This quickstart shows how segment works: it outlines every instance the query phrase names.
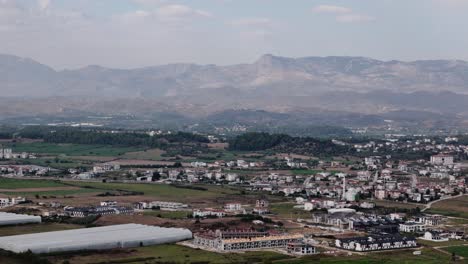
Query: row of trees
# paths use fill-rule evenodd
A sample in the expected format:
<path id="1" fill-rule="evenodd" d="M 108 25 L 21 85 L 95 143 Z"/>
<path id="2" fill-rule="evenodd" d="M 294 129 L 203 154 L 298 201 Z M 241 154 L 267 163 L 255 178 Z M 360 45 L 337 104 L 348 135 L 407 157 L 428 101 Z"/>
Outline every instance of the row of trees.
<path id="1" fill-rule="evenodd" d="M 353 153 L 353 149 L 349 147 L 336 145 L 330 140 L 321 140 L 309 137 L 293 137 L 283 134 L 278 134 L 258 133 L 254 132 L 252 133 L 247 133 L 236 137 L 229 142 L 229 147 L 231 150 L 244 151 L 252 151 L 273 150 L 277 152 L 288 153 L 293 153 L 311 155 L 337 155 Z"/>
<path id="2" fill-rule="evenodd" d="M 42 139 L 46 142 L 53 143 L 93 144 L 119 146 L 136 146 L 159 147 L 163 147 L 172 143 L 208 143 L 209 141 L 206 137 L 190 133 L 180 132 L 169 134 L 150 136 L 141 132 L 121 132 L 113 133 L 102 130 L 85 130 L 77 128 L 60 127 L 56 128 L 44 127 L 33 127 L 27 127 L 19 131 L 17 135 L 25 138 Z"/>

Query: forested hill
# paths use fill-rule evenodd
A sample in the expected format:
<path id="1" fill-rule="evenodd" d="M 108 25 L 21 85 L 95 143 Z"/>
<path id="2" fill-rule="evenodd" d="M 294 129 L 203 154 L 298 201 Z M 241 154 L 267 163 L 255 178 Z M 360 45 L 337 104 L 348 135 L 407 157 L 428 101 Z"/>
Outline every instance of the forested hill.
<path id="1" fill-rule="evenodd" d="M 42 139 L 46 142 L 53 143 L 93 144 L 117 146 L 133 146 L 156 147 L 163 147 L 168 144 L 173 143 L 208 143 L 209 141 L 206 137 L 199 135 L 190 133 L 180 132 L 175 133 L 150 136 L 147 134 L 142 132 L 114 131 L 113 132 L 104 130 L 84 130 L 75 128 L 59 127 L 55 128 L 47 127 L 27 127 L 20 131 L 19 131 L 17 135 L 25 138 Z"/>
<path id="2" fill-rule="evenodd" d="M 231 150 L 244 151 L 255 151 L 270 150 L 281 153 L 291 153 L 320 156 L 321 155 L 334 155 L 349 154 L 355 151 L 351 147 L 336 145 L 330 140 L 323 140 L 307 137 L 292 137 L 288 135 L 282 134 L 254 133 L 247 133 L 236 137 L 229 142 L 229 147 Z"/>

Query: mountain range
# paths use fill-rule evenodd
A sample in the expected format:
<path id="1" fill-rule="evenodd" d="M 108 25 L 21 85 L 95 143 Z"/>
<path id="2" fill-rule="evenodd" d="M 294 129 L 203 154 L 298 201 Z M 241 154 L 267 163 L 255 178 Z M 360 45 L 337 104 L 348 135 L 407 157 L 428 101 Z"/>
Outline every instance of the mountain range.
<path id="1" fill-rule="evenodd" d="M 293 58 L 264 55 L 253 63 L 224 66 L 188 64 L 172 64 L 132 69 L 115 69 L 98 66 L 89 66 L 78 69 L 59 71 L 30 59 L 7 55 L 0 55 L 0 118 L 33 115 L 51 115 L 72 113 L 123 114 L 146 115 L 154 113 L 170 112 L 192 117 L 203 118 L 234 110 L 262 110 L 272 114 L 285 114 L 297 116 L 312 115 L 321 115 L 333 118 L 339 116 L 359 115 L 378 116 L 391 119 L 446 119 L 462 119 L 468 115 L 468 62 L 458 60 L 384 61 L 361 57 L 315 57 Z"/>

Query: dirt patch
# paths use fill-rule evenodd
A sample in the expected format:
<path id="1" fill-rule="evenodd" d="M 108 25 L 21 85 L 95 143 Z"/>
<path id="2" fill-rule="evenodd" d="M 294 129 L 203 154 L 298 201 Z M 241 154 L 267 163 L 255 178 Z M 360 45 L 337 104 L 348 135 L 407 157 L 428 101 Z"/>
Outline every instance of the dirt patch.
<path id="1" fill-rule="evenodd" d="M 86 193 L 88 194 L 73 195 L 73 198 L 59 198 L 54 200 L 58 201 L 66 205 L 78 207 L 81 206 L 95 206 L 99 205 L 103 201 L 109 201 L 109 200 L 118 202 L 119 205 L 126 206 L 132 206 L 134 203 L 144 201 L 151 201 L 155 199 L 148 199 L 148 197 L 140 196 L 106 196 L 104 197 L 100 196 L 96 196 L 97 193 Z M 45 202 L 50 201 L 50 199 L 46 200 L 38 200 Z"/>
<path id="2" fill-rule="evenodd" d="M 195 219 L 173 219 L 161 218 L 154 216 L 136 214 L 134 215 L 108 215 L 100 217 L 95 223 L 96 225 L 103 226 L 133 223 L 166 227 L 172 227 L 185 228 L 189 229 L 193 232 L 197 232 L 208 229 L 248 229 L 253 225 L 248 222 L 243 222 L 238 218 L 231 217 L 212 219 L 203 219 L 199 221 Z"/>
<path id="3" fill-rule="evenodd" d="M 171 166 L 175 163 L 174 162 L 162 161 L 144 160 L 130 159 L 119 159 L 112 162 L 120 165 L 123 166 L 127 165 L 128 166 L 137 166 L 154 165 Z"/>
<path id="4" fill-rule="evenodd" d="M 108 162 L 116 159 L 116 157 L 108 156 L 110 157 L 102 156 L 71 156 L 71 159 L 75 160 L 84 161 L 102 162 Z"/>
<path id="5" fill-rule="evenodd" d="M 229 145 L 228 143 L 211 143 L 207 144 L 208 147 L 212 149 L 219 149 L 224 150 L 222 149 L 227 149 Z"/>
<path id="6" fill-rule="evenodd" d="M 167 152 L 163 151 L 165 150 L 157 149 L 149 149 L 147 150 L 134 152 L 130 152 L 126 153 L 122 156 L 123 159 L 127 159 L 146 160 L 158 160 L 162 159 L 162 155 Z"/>

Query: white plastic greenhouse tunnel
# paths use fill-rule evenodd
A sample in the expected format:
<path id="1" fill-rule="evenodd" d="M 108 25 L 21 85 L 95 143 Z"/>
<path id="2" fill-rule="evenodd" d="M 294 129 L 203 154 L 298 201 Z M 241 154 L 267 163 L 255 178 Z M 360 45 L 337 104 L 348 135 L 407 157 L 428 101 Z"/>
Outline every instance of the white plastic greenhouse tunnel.
<path id="1" fill-rule="evenodd" d="M 4 237 L 0 237 L 0 248 L 17 253 L 27 252 L 29 250 L 34 253 L 47 253 L 90 250 L 100 250 L 118 248 L 124 248 L 154 245 L 178 242 L 192 238 L 192 233 L 189 229 L 175 228 L 166 228 L 136 224 L 126 224 L 122 225 L 118 225 L 70 230 L 11 236 Z"/>

